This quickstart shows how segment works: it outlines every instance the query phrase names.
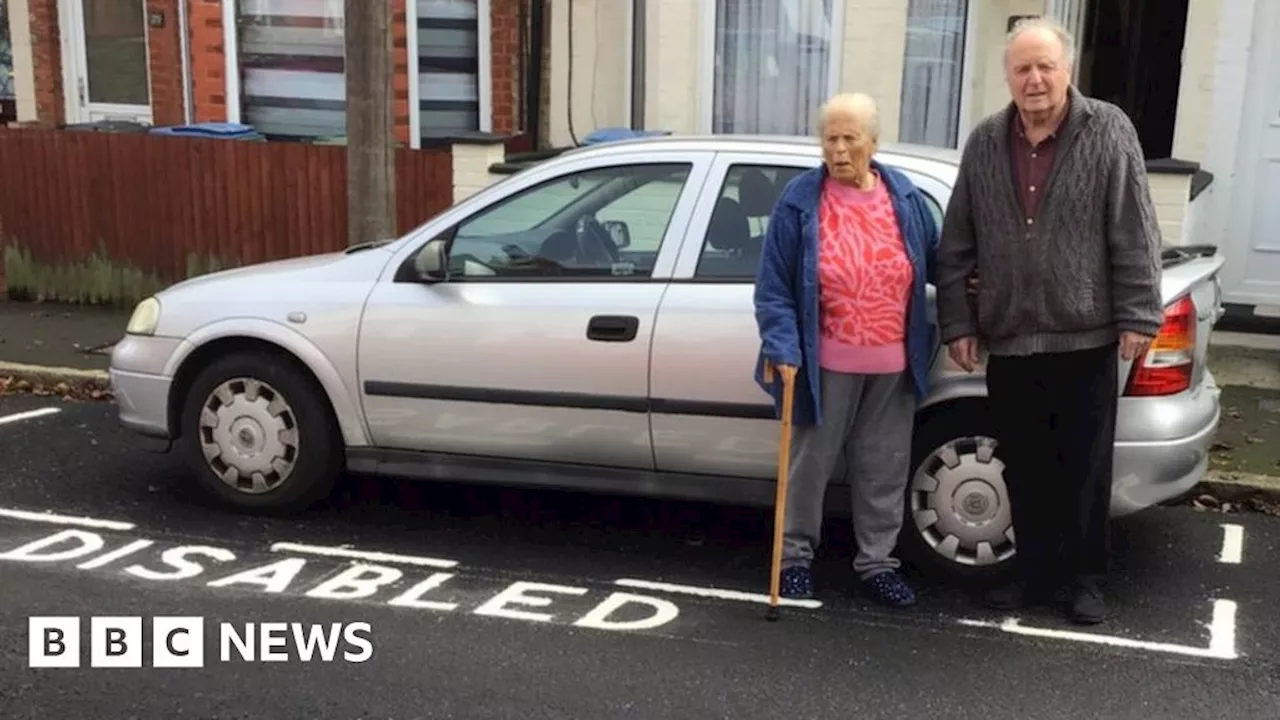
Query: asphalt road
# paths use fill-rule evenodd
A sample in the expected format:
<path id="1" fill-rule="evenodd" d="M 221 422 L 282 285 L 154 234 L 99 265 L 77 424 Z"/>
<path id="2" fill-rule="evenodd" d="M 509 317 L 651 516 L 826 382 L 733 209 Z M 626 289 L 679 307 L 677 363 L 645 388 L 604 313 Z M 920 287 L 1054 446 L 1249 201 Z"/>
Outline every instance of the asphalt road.
<path id="1" fill-rule="evenodd" d="M 927 583 L 918 607 L 904 613 L 878 609 L 849 589 L 848 527 L 836 524 L 819 564 L 820 607 L 786 607 L 781 623 L 765 622 L 769 513 L 677 503 L 353 480 L 320 507 L 287 520 L 247 517 L 218 508 L 193 491 L 178 458 L 139 451 L 114 422 L 112 405 L 0 396 L 0 717 L 9 718 L 826 718 L 1280 718 L 1280 632 L 1270 602 L 1280 596 L 1274 557 L 1280 547 L 1280 520 L 1257 515 L 1199 513 L 1186 508 L 1161 508 L 1116 524 L 1115 619 L 1084 632 L 1045 612 L 1028 612 L 1013 623 L 978 606 L 967 589 Z M 304 662 L 288 628 L 272 648 L 285 659 L 266 663 L 247 625 L 273 622 L 312 625 L 368 628 L 333 645 L 333 659 Z M 78 616 L 80 668 L 30 668 L 29 616 Z M 139 668 L 91 668 L 90 616 L 141 617 Z M 203 617 L 204 662 L 201 669 L 154 667 L 155 616 Z M 255 651 L 246 660 L 234 642 L 224 649 L 224 622 Z M 12 415 L 45 407 L 59 412 L 6 422 Z M 339 552 L 384 553 L 353 559 Z M 189 636 L 172 636 L 179 651 Z"/>

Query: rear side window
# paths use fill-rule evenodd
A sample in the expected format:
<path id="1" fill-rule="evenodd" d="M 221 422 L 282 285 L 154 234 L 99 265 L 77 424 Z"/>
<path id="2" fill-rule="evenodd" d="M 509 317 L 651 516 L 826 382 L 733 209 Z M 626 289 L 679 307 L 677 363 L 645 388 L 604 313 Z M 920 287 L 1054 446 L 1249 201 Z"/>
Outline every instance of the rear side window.
<path id="1" fill-rule="evenodd" d="M 739 164 L 730 166 L 717 196 L 713 213 L 704 238 L 695 277 L 703 279 L 754 281 L 768 221 L 783 189 L 790 180 L 806 170 L 800 167 Z"/>

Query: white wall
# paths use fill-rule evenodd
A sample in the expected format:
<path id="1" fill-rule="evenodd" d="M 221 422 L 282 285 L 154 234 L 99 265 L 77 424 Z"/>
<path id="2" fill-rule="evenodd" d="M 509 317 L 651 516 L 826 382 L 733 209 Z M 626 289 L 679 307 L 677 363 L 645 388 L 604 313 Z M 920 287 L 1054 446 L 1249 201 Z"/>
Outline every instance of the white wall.
<path id="1" fill-rule="evenodd" d="M 8 0 L 9 25 L 13 62 L 15 95 L 17 120 L 21 122 L 29 122 L 37 120 L 32 41 L 30 30 L 28 0 Z"/>
<path id="2" fill-rule="evenodd" d="M 572 33 L 573 55 L 572 102 L 569 91 L 570 3 L 565 0 L 552 0 L 549 18 L 551 33 L 551 49 L 549 121 L 550 142 L 555 146 L 573 145 L 573 136 L 580 140 L 591 131 L 606 127 L 629 127 L 630 123 L 631 4 L 629 0 L 573 0 Z M 572 108 L 572 135 L 570 131 L 569 108 Z"/>
<path id="3" fill-rule="evenodd" d="M 695 133 L 700 130 L 699 121 L 702 111 L 700 86 L 700 75 L 703 26 L 700 6 L 703 0 L 646 0 L 645 101 L 645 124 L 647 128 L 668 130 L 677 133 Z"/>
<path id="4" fill-rule="evenodd" d="M 1247 249 L 1248 237 L 1228 237 L 1228 229 L 1242 126 L 1244 105 L 1256 6 L 1264 0 L 1191 0 L 1174 147 L 1176 158 L 1197 162 L 1215 177 L 1212 185 L 1197 198 L 1187 236 L 1194 242 L 1218 244 L 1230 257 L 1232 245 Z"/>

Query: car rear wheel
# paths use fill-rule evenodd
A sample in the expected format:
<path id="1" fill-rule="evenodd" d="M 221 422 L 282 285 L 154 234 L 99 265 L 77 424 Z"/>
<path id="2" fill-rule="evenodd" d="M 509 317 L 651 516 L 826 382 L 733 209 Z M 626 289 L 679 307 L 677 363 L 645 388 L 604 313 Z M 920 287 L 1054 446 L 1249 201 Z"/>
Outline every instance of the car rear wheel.
<path id="1" fill-rule="evenodd" d="M 932 411 L 917 428 L 913 444 L 913 471 L 908 484 L 901 542 L 904 555 L 924 572 L 934 576 L 985 581 L 996 579 L 1010 569 L 1015 551 L 1010 503 L 995 435 L 983 405 L 976 401 L 963 401 Z"/>
<path id="2" fill-rule="evenodd" d="M 203 488 L 222 501 L 244 510 L 272 513 L 292 512 L 304 509 L 329 492 L 339 476 L 343 463 L 342 442 L 322 389 L 293 364 L 271 353 L 241 352 L 216 360 L 200 372 L 189 389 L 183 413 L 183 452 Z"/>

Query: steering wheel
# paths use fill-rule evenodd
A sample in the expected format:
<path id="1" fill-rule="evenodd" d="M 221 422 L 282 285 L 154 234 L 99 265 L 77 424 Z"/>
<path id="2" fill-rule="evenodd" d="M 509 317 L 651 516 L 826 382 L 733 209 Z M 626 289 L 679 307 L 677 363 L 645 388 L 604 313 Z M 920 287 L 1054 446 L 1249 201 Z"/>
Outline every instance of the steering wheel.
<path id="1" fill-rule="evenodd" d="M 619 251 L 609 234 L 598 220 L 592 215 L 585 215 L 577 219 L 575 237 L 578 248 L 579 258 L 586 264 L 593 264 L 599 262 L 606 262 L 612 265 L 620 260 Z"/>

